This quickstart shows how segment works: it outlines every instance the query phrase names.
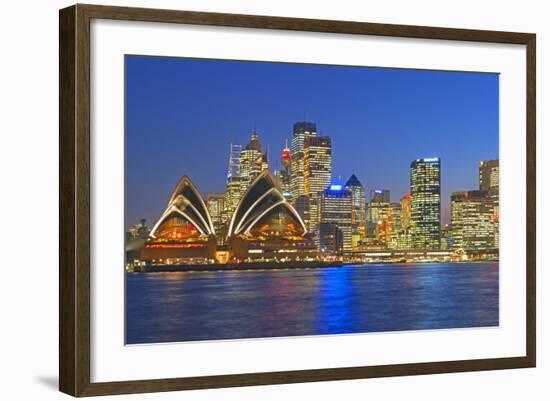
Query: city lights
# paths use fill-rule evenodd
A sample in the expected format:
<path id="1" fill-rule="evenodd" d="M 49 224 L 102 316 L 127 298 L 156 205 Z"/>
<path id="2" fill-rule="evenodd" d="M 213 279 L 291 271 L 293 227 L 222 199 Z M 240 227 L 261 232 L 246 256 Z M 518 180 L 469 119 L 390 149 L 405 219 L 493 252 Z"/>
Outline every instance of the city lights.
<path id="1" fill-rule="evenodd" d="M 209 264 L 248 263 L 342 263 L 349 261 L 398 261 L 461 260 L 482 257 L 498 258 L 499 200 L 498 196 L 499 176 L 498 160 L 484 160 L 479 163 L 479 189 L 451 192 L 451 225 L 441 225 L 441 185 L 442 165 L 439 157 L 417 158 L 410 163 L 410 192 L 401 196 L 399 202 L 392 202 L 389 189 L 372 189 L 368 200 L 365 188 L 357 176 L 353 173 L 344 185 L 332 177 L 332 141 L 330 136 L 318 136 L 316 124 L 311 122 L 294 123 L 290 150 L 286 141 L 280 153 L 280 169 L 270 172 L 267 151 L 263 151 L 259 134 L 254 130 L 247 145 L 230 144 L 225 193 L 209 193 L 205 200 L 188 177 L 183 177 L 170 197 L 168 206 L 149 232 L 143 221 L 127 230 L 132 257 L 140 264 L 204 263 Z"/>

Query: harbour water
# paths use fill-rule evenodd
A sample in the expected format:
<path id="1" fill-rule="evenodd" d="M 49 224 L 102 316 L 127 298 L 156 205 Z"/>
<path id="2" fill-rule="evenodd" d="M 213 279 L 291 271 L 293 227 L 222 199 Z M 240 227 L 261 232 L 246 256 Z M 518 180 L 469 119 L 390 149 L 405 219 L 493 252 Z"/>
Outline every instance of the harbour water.
<path id="1" fill-rule="evenodd" d="M 189 341 L 353 333 L 499 326 L 499 279 L 498 262 L 485 263 L 439 263 L 350 265 L 331 268 L 252 271 L 180 272 L 160 273 L 128 273 L 126 285 L 126 344 L 134 344 Z"/>

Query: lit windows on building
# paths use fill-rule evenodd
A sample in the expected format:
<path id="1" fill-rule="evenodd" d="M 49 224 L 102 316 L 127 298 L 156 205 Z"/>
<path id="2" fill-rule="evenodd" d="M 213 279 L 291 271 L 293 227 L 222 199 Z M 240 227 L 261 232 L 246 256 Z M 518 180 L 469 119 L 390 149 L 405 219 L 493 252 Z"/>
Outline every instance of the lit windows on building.
<path id="1" fill-rule="evenodd" d="M 320 246 L 320 250 L 323 255 L 341 255 L 343 248 L 343 239 L 342 232 L 336 223 L 320 223 L 319 230 Z"/>
<path id="2" fill-rule="evenodd" d="M 453 192 L 451 196 L 451 243 L 453 249 L 476 250 L 494 249 L 498 247 L 499 220 L 498 213 L 498 197 L 490 196 L 489 191 L 464 191 L 462 192 Z"/>
<path id="3" fill-rule="evenodd" d="M 332 169 L 332 147 L 330 137 L 326 136 L 320 137 L 306 137 L 304 143 L 304 191 L 306 195 L 311 196 L 325 190 L 331 181 Z"/>
<path id="4" fill-rule="evenodd" d="M 479 166 L 479 190 L 484 191 L 494 190 L 498 190 L 499 186 L 499 159 L 496 160 L 480 161 Z"/>
<path id="5" fill-rule="evenodd" d="M 281 154 L 281 163 L 282 167 L 276 174 L 280 187 L 284 197 L 288 200 L 292 200 L 291 183 L 291 153 L 287 143 L 285 141 L 285 147 Z"/>
<path id="6" fill-rule="evenodd" d="M 342 247 L 344 252 L 352 251 L 352 193 L 341 185 L 330 185 L 326 190 L 321 193 L 320 204 L 320 223 L 334 223 L 342 233 Z"/>
<path id="7" fill-rule="evenodd" d="M 262 146 L 259 141 L 258 134 L 254 131 L 251 136 L 250 142 L 241 150 L 239 157 L 240 173 L 239 173 L 243 180 L 243 187 L 242 192 L 244 193 L 254 178 L 267 168 L 267 154 L 262 154 Z"/>
<path id="8" fill-rule="evenodd" d="M 311 122 L 298 122 L 294 124 L 291 145 L 291 190 L 292 198 L 295 199 L 302 195 L 306 194 L 304 187 L 304 147 L 305 139 L 309 137 L 313 137 L 317 136 L 317 131 L 316 124 Z"/>
<path id="9" fill-rule="evenodd" d="M 354 250 L 358 248 L 366 235 L 366 194 L 363 186 L 354 173 L 346 183 L 345 188 L 351 192 L 352 202 L 352 246 Z"/>
<path id="10" fill-rule="evenodd" d="M 213 223 L 214 229 L 217 235 L 223 232 L 224 228 L 225 195 L 223 194 L 217 194 L 209 193 L 207 196 L 207 208 Z"/>
<path id="11" fill-rule="evenodd" d="M 439 249 L 440 243 L 441 203 L 441 166 L 439 158 L 424 158 L 415 160 L 411 163 L 410 170 L 410 186 L 412 198 L 411 205 L 411 215 L 410 219 L 411 229 L 411 238 L 413 248 L 430 250 Z"/>

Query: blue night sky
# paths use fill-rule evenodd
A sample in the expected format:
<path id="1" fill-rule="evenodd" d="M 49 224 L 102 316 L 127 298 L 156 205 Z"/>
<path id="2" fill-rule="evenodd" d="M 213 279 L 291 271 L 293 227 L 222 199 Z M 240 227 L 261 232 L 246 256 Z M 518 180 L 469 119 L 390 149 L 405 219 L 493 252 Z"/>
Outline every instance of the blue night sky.
<path id="1" fill-rule="evenodd" d="M 331 136 L 333 148 L 333 180 L 345 182 L 353 172 L 367 189 L 390 189 L 392 202 L 409 192 L 409 165 L 414 158 L 442 157 L 442 202 L 443 222 L 449 222 L 450 192 L 478 188 L 478 161 L 498 158 L 498 115 L 499 83 L 497 74 L 449 72 L 337 66 L 210 60 L 160 57 L 126 56 L 126 168 L 125 217 L 127 227 L 146 217 L 150 227 L 161 214 L 175 185 L 181 176 L 188 175 L 202 193 L 224 191 L 230 143 L 246 145 L 255 126 L 263 146 L 269 146 L 271 171 L 275 168 L 286 138 L 290 141 L 293 123 L 305 120 L 316 122 L 319 133 Z"/>

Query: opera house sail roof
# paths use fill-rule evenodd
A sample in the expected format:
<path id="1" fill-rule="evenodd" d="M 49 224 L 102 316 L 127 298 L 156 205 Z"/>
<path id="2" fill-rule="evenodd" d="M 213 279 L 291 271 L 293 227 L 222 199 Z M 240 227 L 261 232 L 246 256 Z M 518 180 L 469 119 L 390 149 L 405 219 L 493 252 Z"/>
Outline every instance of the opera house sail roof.
<path id="1" fill-rule="evenodd" d="M 208 237 L 215 234 L 212 221 L 205 203 L 196 188 L 188 177 L 184 175 L 181 179 L 174 190 L 169 200 L 167 207 L 151 231 L 150 238 L 181 239 L 203 237 Z"/>
<path id="2" fill-rule="evenodd" d="M 258 237 L 303 237 L 307 232 L 304 222 L 294 208 L 283 195 L 279 188 L 275 179 L 268 170 L 264 170 L 251 184 L 239 202 L 231 220 L 228 233 L 228 237 L 239 235 Z"/>

